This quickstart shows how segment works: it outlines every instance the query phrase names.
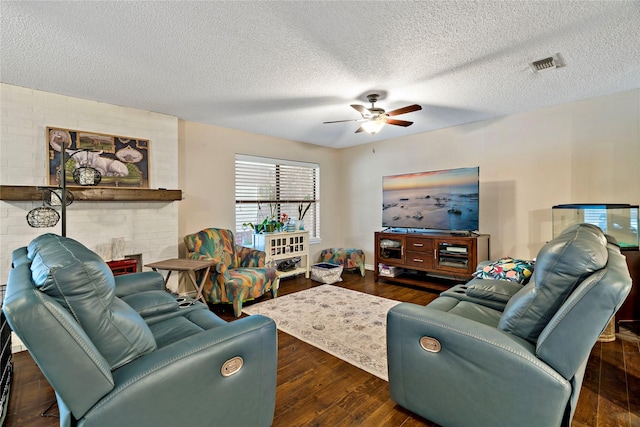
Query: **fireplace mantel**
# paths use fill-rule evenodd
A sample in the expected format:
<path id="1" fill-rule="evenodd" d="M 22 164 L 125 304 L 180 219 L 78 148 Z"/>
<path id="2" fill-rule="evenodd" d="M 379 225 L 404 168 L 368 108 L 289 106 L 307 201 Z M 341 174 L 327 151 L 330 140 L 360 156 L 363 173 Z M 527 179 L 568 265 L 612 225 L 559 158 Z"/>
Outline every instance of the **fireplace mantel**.
<path id="1" fill-rule="evenodd" d="M 88 187 L 74 186 L 68 186 L 67 189 L 73 193 L 74 201 L 86 201 L 131 202 L 136 201 L 169 202 L 182 200 L 182 190 L 127 188 Z M 0 185 L 0 200 L 7 201 L 42 201 L 42 195 L 41 189 L 46 188 L 58 188 L 50 186 L 30 186 Z"/>

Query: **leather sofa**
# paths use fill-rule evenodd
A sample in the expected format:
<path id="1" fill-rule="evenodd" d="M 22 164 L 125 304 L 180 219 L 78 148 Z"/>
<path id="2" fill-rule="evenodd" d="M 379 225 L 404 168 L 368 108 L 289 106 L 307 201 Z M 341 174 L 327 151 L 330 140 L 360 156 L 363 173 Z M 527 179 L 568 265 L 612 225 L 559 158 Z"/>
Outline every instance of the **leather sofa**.
<path id="1" fill-rule="evenodd" d="M 251 316 L 228 323 L 218 317 L 203 304 L 189 298 L 180 300 L 165 290 L 163 278 L 159 273 L 145 272 L 115 277 L 99 256 L 75 240 L 51 234 L 36 237 L 28 246 L 13 251 L 13 267 L 9 276 L 3 310 L 12 329 L 23 342 L 55 391 L 59 409 L 61 426 L 140 426 L 215 425 L 270 426 L 274 416 L 277 357 L 277 336 L 274 320 L 260 316 Z"/>
<path id="2" fill-rule="evenodd" d="M 468 284 L 452 288 L 426 306 L 403 303 L 392 308 L 388 314 L 387 328 L 389 383 L 391 398 L 405 408 L 445 427 L 474 426 L 569 426 L 573 417 L 590 352 L 604 328 L 623 303 L 631 288 L 631 281 L 626 263 L 614 239 L 603 234 L 599 228 L 588 224 L 579 224 L 569 228 L 542 248 L 538 254 L 531 280 L 524 287 L 502 280 L 474 280 Z"/>

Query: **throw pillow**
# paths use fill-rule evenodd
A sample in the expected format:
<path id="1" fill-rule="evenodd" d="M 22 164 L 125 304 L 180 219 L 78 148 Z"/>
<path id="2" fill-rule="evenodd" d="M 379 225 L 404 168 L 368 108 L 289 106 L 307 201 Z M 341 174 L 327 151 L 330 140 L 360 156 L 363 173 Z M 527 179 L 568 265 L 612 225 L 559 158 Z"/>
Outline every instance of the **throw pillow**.
<path id="1" fill-rule="evenodd" d="M 508 257 L 504 257 L 494 262 L 490 263 L 479 269 L 474 274 L 475 277 L 485 279 L 506 280 L 518 283 L 524 285 L 529 281 L 534 269 L 534 261 L 527 261 Z"/>

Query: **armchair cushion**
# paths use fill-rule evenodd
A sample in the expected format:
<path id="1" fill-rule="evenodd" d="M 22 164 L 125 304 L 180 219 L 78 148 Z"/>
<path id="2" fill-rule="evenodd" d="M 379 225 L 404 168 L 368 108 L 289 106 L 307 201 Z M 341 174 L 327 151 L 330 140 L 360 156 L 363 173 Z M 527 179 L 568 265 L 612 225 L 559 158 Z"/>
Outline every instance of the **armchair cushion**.
<path id="1" fill-rule="evenodd" d="M 28 246 L 28 256 L 32 261 L 31 268 L 34 285 L 57 302 L 68 311 L 82 327 L 97 348 L 110 365 L 114 369 L 156 349 L 156 343 L 148 326 L 134 309 L 115 296 L 115 283 L 113 275 L 104 261 L 96 254 L 74 240 L 52 234 L 44 234 L 33 240 Z"/>
<path id="2" fill-rule="evenodd" d="M 532 280 L 520 291 L 510 299 L 505 308 L 499 324 L 499 328 L 533 342 L 537 340 L 540 333 L 568 296 L 585 277 L 605 266 L 608 258 L 607 239 L 598 227 L 587 224 L 577 224 L 565 230 L 556 238 L 546 244 L 539 252 Z"/>

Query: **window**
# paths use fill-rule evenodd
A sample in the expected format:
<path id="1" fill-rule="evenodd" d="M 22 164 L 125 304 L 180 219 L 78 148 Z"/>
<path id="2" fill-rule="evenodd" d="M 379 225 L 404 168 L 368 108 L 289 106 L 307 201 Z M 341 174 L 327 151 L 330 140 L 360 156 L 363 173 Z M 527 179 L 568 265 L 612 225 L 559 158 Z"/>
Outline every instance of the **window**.
<path id="1" fill-rule="evenodd" d="M 616 227 L 627 228 L 632 231 L 635 230 L 634 234 L 637 234 L 638 224 L 637 213 L 634 213 L 634 209 L 631 209 L 630 218 L 626 219 L 621 218 L 614 215 L 606 209 L 602 209 L 606 206 L 603 205 L 598 208 L 591 208 L 593 209 L 585 208 L 584 211 L 584 222 L 598 226 L 605 233 L 613 234 L 613 230 L 609 231 L 609 228 L 615 229 Z M 621 224 L 617 221 L 624 222 Z"/>
<path id="2" fill-rule="evenodd" d="M 607 233 L 607 221 L 606 212 L 603 208 L 594 209 L 584 208 L 584 222 L 598 226 L 603 232 Z"/>
<path id="3" fill-rule="evenodd" d="M 235 168 L 235 198 L 236 202 L 235 213 L 235 225 L 236 243 L 241 244 L 250 244 L 253 230 L 243 224 L 250 223 L 256 225 L 261 223 L 267 217 L 281 218 L 283 213 L 293 220 L 299 219 L 299 209 L 308 211 L 304 214 L 304 229 L 309 232 L 310 239 L 319 238 L 320 231 L 319 210 L 319 164 L 240 155 L 236 155 Z"/>

